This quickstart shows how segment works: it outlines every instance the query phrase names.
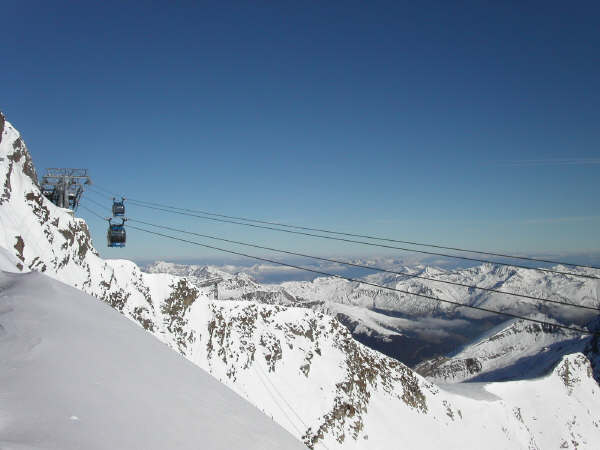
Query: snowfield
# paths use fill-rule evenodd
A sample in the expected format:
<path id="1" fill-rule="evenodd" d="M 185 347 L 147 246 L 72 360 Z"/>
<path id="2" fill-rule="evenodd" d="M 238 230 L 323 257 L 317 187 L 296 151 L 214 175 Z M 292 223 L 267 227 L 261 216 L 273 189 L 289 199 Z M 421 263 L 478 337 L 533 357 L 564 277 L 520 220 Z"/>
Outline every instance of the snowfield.
<path id="1" fill-rule="evenodd" d="M 0 276 L 0 449 L 199 449 L 300 449 L 305 447 L 272 420 L 215 379 L 173 351 L 107 305 L 90 296 L 38 273 L 10 274 L 4 272 Z"/>

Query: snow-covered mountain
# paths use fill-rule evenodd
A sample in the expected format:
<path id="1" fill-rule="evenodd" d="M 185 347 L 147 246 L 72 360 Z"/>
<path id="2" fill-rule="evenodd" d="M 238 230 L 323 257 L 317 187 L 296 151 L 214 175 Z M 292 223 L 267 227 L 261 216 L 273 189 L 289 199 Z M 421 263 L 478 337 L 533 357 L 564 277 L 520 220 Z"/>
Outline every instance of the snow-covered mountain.
<path id="1" fill-rule="evenodd" d="M 300 305 L 303 299 L 298 299 L 290 294 L 283 286 L 271 284 L 261 284 L 244 272 L 231 273 L 214 266 L 188 265 L 162 261 L 157 261 L 142 268 L 145 273 L 166 273 L 185 277 L 201 290 L 207 280 L 218 278 L 222 279 L 218 283 L 218 298 L 222 300 L 256 300 L 263 303 L 282 304 L 288 305 L 293 304 Z M 213 288 L 209 286 L 202 291 L 214 293 Z"/>
<path id="2" fill-rule="evenodd" d="M 85 222 L 48 202 L 39 191 L 31 158 L 17 131 L 2 117 L 0 121 L 0 181 L 4 187 L 0 199 L 0 256 L 19 273 L 36 270 L 101 299 L 222 382 L 272 418 L 310 448 L 467 448 L 599 448 L 600 440 L 597 400 L 600 390 L 594 375 L 598 364 L 597 341 L 587 338 L 584 350 L 564 355 L 542 378 L 482 385 L 460 383 L 440 388 L 401 363 L 363 345 L 325 308 L 312 308 L 311 303 L 327 304 L 328 300 L 311 294 L 310 285 L 303 287 L 289 285 L 265 287 L 242 275 L 231 277 L 215 301 L 197 282 L 203 274 L 186 273 L 174 274 L 142 272 L 134 263 L 122 260 L 102 260 L 93 248 Z M 313 282 L 333 286 L 332 293 L 342 292 L 349 301 L 334 302 L 350 310 L 372 292 L 358 283 L 336 284 L 327 279 Z M 430 312 L 449 315 L 453 311 L 433 309 L 411 299 L 415 315 Z M 394 299 L 377 295 L 375 314 Z M 10 345 L 10 336 L 1 335 L 0 345 Z M 256 288 L 274 296 L 255 297 Z M 0 437 L 5 426 L 4 416 L 0 420 Z M 13 403 L 8 403 L 9 414 L 17 410 Z M 370 318 L 376 324 L 381 317 L 373 314 Z M 114 332 L 114 327 L 107 325 L 106 333 Z M 160 369 L 169 373 L 168 363 Z M 174 373 L 172 383 L 180 383 Z M 44 352 L 43 344 L 34 351 Z"/>
<path id="3" fill-rule="evenodd" d="M 430 267 L 400 268 L 394 270 L 430 279 L 410 277 L 386 273 L 374 274 L 363 278 L 367 281 L 412 293 L 400 293 L 337 278 L 318 278 L 311 282 L 290 282 L 281 284 L 290 294 L 309 300 L 365 307 L 381 313 L 405 317 L 432 317 L 494 320 L 496 317 L 490 314 L 466 309 L 454 305 L 421 298 L 410 294 L 423 294 L 467 304 L 503 311 L 534 315 L 539 313 L 567 323 L 578 322 L 585 323 L 594 317 L 592 313 L 522 298 L 436 282 L 439 280 L 532 296 L 595 307 L 600 307 L 600 280 L 508 267 L 498 267 L 487 263 L 476 267 L 450 272 Z M 591 269 L 574 269 L 573 272 L 592 273 Z M 557 267 L 566 271 L 570 269 Z"/>
<path id="4" fill-rule="evenodd" d="M 522 320 L 515 320 L 504 324 L 458 352 L 448 357 L 437 357 L 420 364 L 414 369 L 429 379 L 438 382 L 448 383 L 461 382 L 467 380 L 482 381 L 530 378 L 545 375 L 566 354 L 584 351 L 590 340 L 578 333 L 548 325 L 526 322 Z"/>
<path id="5" fill-rule="evenodd" d="M 201 284 L 203 280 L 217 276 L 225 280 L 219 284 L 219 299 L 251 299 L 264 302 L 308 307 L 334 316 L 348 328 L 356 339 L 373 348 L 410 365 L 415 365 L 438 354 L 451 352 L 487 332 L 496 324 L 501 326 L 508 325 L 507 318 L 470 310 L 406 294 L 333 277 L 322 277 L 309 281 L 285 282 L 277 285 L 259 283 L 243 272 L 229 273 L 213 266 L 184 265 L 165 262 L 157 262 L 143 268 L 150 273 L 165 272 L 190 278 L 196 284 Z M 479 306 L 581 326 L 593 319 L 594 313 L 511 296 L 466 288 L 434 281 L 441 280 L 590 306 L 600 307 L 600 280 L 484 264 L 480 266 L 451 272 L 431 267 L 387 266 L 392 270 L 422 277 L 418 278 L 382 273 L 365 276 L 366 281 L 408 292 L 429 295 L 471 305 Z M 578 271 L 568 268 L 559 268 L 565 271 Z M 580 269 L 583 274 L 593 272 Z"/>

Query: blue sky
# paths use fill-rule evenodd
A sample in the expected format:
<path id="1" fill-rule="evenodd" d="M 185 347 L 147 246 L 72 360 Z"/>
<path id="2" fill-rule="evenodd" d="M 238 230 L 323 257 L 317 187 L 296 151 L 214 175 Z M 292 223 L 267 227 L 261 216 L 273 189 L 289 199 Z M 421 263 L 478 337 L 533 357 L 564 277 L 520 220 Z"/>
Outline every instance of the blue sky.
<path id="1" fill-rule="evenodd" d="M 22 133 L 38 168 L 64 166 L 89 168 L 96 184 L 135 198 L 224 213 L 475 248 L 539 254 L 599 252 L 600 86 L 598 2 L 367 2 L 54 2 L 8 1 L 3 3 L 0 108 Z M 130 216 L 232 238 L 320 254 L 357 255 L 378 253 L 373 249 L 213 224 L 131 207 Z M 139 259 L 207 258 L 215 253 L 131 232 L 126 250 L 107 250 L 103 245 L 105 225 L 81 209 L 103 256 Z M 92 199 L 109 203 L 89 192 Z"/>

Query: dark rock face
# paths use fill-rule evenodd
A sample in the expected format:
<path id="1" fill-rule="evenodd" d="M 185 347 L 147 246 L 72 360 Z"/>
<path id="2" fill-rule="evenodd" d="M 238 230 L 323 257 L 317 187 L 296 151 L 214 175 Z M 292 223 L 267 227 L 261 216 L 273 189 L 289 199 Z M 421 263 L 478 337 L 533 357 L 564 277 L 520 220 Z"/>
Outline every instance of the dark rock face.
<path id="1" fill-rule="evenodd" d="M 172 293 L 165 301 L 161 308 L 162 313 L 167 317 L 167 329 L 175 336 L 178 348 L 181 353 L 185 354 L 185 350 L 188 344 L 194 343 L 195 337 L 194 331 L 185 331 L 184 328 L 187 322 L 184 318 L 186 311 L 198 297 L 199 293 L 197 289 L 189 285 L 186 279 L 180 280 L 176 285 L 171 285 Z"/>
<path id="2" fill-rule="evenodd" d="M 464 360 L 465 368 L 469 374 L 475 374 L 481 372 L 482 369 L 482 365 L 480 361 L 475 358 L 468 358 Z"/>
<path id="3" fill-rule="evenodd" d="M 24 262 L 24 258 L 23 254 L 24 248 L 25 245 L 22 237 L 20 236 L 16 236 L 16 241 L 17 241 L 14 247 L 17 252 L 17 257 L 23 262 Z"/>
<path id="4" fill-rule="evenodd" d="M 4 182 L 2 194 L 0 197 L 0 205 L 10 200 L 12 191 L 11 178 L 13 170 L 13 165 L 12 162 L 9 166 L 6 176 L 5 182 Z"/>
<path id="5" fill-rule="evenodd" d="M 6 158 L 10 161 L 4 184 L 4 189 L 0 198 L 0 205 L 11 199 L 12 190 L 11 178 L 15 169 L 15 166 L 22 163 L 22 169 L 19 170 L 31 179 L 35 186 L 39 188 L 37 176 L 31 157 L 22 139 L 19 136 L 12 144 L 13 151 L 7 154 Z M 0 144 L 4 135 L 4 130 L 6 122 L 4 117 L 0 112 Z"/>
<path id="6" fill-rule="evenodd" d="M 445 357 L 438 357 L 431 360 L 423 362 L 415 367 L 415 369 L 421 376 L 444 379 L 453 379 L 455 375 L 461 377 L 465 375 L 474 375 L 482 371 L 482 363 L 477 358 L 470 358 L 454 360 L 451 360 Z"/>
<path id="7" fill-rule="evenodd" d="M 283 290 L 281 291 L 265 291 L 258 290 L 251 292 L 242 294 L 242 300 L 254 300 L 258 301 L 262 303 L 273 304 L 282 304 L 291 303 L 297 300 L 292 296 Z"/>
<path id="8" fill-rule="evenodd" d="M 48 208 L 44 203 L 43 197 L 41 193 L 28 192 L 25 197 L 28 202 L 29 202 L 34 214 L 39 220 L 42 225 L 47 222 L 50 216 L 50 212 Z M 58 219 L 53 225 L 56 227 L 58 226 Z"/>
<path id="9" fill-rule="evenodd" d="M 22 271 L 24 266 L 23 267 L 24 258 L 23 254 L 24 248 L 25 245 L 22 237 L 20 236 L 16 236 L 16 241 L 17 241 L 14 247 L 14 248 L 17 252 L 17 256 L 21 261 L 22 262 L 17 264 L 17 268 Z"/>
<path id="10" fill-rule="evenodd" d="M 39 187 L 38 179 L 32 159 L 22 139 L 18 138 L 13 144 L 14 151 L 12 155 L 8 155 L 8 159 L 15 163 L 19 163 L 24 158 L 23 167 L 23 173 L 30 178 L 33 182 L 35 186 Z"/>
<path id="11" fill-rule="evenodd" d="M 596 381 L 600 384 L 600 334 L 599 334 L 595 334 L 590 340 L 586 347 L 584 352 L 590 362 L 592 370 L 592 374 Z M 600 317 L 594 321 L 594 322 L 590 324 L 590 330 L 595 332 L 600 333 Z"/>
<path id="12" fill-rule="evenodd" d="M 1 111 L 0 114 L 0 144 L 2 141 L 4 133 L 5 121 L 5 117 L 3 113 Z"/>
<path id="13" fill-rule="evenodd" d="M 573 392 L 574 387 L 581 383 L 582 379 L 586 377 L 593 378 L 593 373 L 594 371 L 589 359 L 585 356 L 581 354 L 577 354 L 572 357 L 565 357 L 555 370 L 563 382 L 570 396 Z"/>

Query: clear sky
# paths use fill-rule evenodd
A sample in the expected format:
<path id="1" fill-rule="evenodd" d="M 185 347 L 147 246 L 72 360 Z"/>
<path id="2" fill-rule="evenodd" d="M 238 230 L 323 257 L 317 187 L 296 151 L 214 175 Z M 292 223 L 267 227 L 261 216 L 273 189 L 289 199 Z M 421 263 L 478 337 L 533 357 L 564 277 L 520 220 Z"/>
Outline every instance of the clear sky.
<path id="1" fill-rule="evenodd" d="M 398 2 L 274 2 L 8 1 L 1 5 L 0 109 L 23 134 L 38 167 L 88 167 L 96 184 L 135 198 L 224 213 L 460 246 L 534 254 L 600 251 L 600 146 L 600 4 L 596 2 Z M 131 207 L 130 216 L 233 238 L 322 254 L 374 254 L 375 250 L 203 222 Z M 104 247 L 105 225 L 82 209 L 79 214 L 89 220 L 95 241 L 104 256 L 140 259 L 201 258 L 215 253 L 144 236 L 131 230 L 127 249 L 110 251 Z M 109 203 L 89 192 L 92 199 Z"/>

